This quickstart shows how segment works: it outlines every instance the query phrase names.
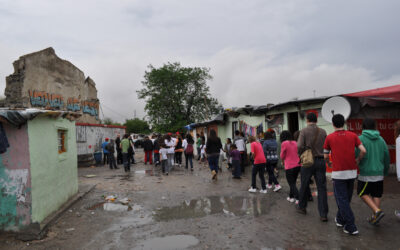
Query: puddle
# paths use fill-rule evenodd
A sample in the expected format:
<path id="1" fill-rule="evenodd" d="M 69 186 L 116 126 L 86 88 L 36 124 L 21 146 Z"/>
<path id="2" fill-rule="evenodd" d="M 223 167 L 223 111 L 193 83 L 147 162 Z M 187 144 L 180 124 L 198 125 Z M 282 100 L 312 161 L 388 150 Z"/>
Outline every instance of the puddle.
<path id="1" fill-rule="evenodd" d="M 179 219 L 183 219 L 204 217 L 208 215 L 217 214 L 225 214 L 231 216 L 241 216 L 250 215 L 256 217 L 265 214 L 267 214 L 271 211 L 272 201 L 266 197 L 259 196 L 239 197 L 235 197 L 227 196 L 223 197 L 217 196 L 212 196 L 204 198 L 184 201 L 181 205 L 172 207 L 165 207 L 158 209 L 153 212 L 153 216 L 156 221 L 167 221 Z"/>
<path id="2" fill-rule="evenodd" d="M 147 240 L 141 243 L 138 247 L 134 248 L 135 249 L 142 249 L 146 250 L 155 249 L 162 249 L 166 250 L 179 249 L 183 249 L 197 245 L 199 241 L 196 237 L 189 235 L 172 235 L 174 236 L 170 236 L 154 238 Z"/>

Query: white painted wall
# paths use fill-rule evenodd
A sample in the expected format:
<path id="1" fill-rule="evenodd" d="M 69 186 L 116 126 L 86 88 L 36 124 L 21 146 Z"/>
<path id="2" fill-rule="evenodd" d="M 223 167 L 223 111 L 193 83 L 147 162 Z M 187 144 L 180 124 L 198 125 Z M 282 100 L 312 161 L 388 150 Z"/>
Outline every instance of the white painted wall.
<path id="1" fill-rule="evenodd" d="M 91 154 L 98 151 L 102 151 L 101 149 L 101 145 L 105 140 L 105 138 L 109 138 L 115 140 L 118 134 L 122 135 L 121 136 L 121 140 L 125 133 L 125 129 L 121 128 L 100 127 L 98 126 L 85 126 L 77 125 L 76 128 L 77 150 L 79 155 Z"/>

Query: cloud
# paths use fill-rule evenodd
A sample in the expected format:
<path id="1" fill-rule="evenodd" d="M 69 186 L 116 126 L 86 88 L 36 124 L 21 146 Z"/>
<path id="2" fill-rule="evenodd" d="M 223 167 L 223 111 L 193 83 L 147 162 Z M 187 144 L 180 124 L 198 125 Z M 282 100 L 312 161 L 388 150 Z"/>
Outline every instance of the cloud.
<path id="1" fill-rule="evenodd" d="M 145 116 L 143 101 L 137 99 L 136 90 L 140 89 L 146 67 L 151 64 L 159 68 L 163 63 L 178 61 L 185 66 L 210 67 L 214 80 L 209 83 L 212 92 L 226 107 L 283 102 L 295 97 L 303 98 L 312 97 L 314 89 L 317 95 L 332 95 L 400 83 L 398 68 L 400 61 L 400 33 L 396 31 L 400 18 L 396 12 L 400 6 L 397 0 L 379 1 L 327 1 L 309 0 L 269 1 L 259 0 L 245 1 L 211 0 L 197 1 L 161 0 L 138 1 L 118 0 L 110 2 L 105 0 L 71 1 L 24 0 L 14 1 L 0 1 L 0 38 L 0 80 L 12 73 L 12 62 L 21 55 L 52 46 L 60 57 L 71 62 L 95 80 L 105 116 L 121 121 L 132 117 L 135 109 L 139 117 Z M 4 79 L 0 84 L 0 89 L 5 87 Z"/>

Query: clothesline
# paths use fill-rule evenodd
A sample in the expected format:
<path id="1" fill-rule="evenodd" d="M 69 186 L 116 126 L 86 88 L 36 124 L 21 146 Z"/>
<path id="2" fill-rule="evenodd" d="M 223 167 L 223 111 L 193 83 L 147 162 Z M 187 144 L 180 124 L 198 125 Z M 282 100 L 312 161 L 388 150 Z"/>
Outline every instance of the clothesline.
<path id="1" fill-rule="evenodd" d="M 263 124 L 261 121 L 260 125 L 256 126 L 252 126 L 243 121 L 239 121 L 239 130 L 244 133 L 245 136 L 257 136 L 258 134 L 263 133 Z"/>

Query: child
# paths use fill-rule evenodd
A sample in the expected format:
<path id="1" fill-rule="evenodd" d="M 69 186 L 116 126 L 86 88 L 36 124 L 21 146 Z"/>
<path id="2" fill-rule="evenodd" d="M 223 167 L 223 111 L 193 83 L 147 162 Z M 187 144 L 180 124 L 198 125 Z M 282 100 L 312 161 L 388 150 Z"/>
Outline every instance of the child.
<path id="1" fill-rule="evenodd" d="M 240 164 L 241 158 L 240 152 L 237 150 L 237 146 L 234 144 L 232 144 L 230 149 L 230 157 L 232 164 L 232 168 L 233 168 L 232 172 L 233 178 L 237 179 L 241 179 L 241 168 Z"/>
<path id="2" fill-rule="evenodd" d="M 165 144 L 161 144 L 160 147 L 159 154 L 160 152 L 161 159 L 162 173 L 166 173 L 167 176 L 169 172 L 168 155 L 167 157 L 168 150 Z"/>
<path id="3" fill-rule="evenodd" d="M 206 160 L 206 152 L 205 154 L 206 150 L 205 152 L 206 147 L 205 142 L 206 141 L 202 140 L 200 148 L 201 150 L 201 156 L 200 160 L 201 162 L 205 162 Z"/>
<path id="4" fill-rule="evenodd" d="M 297 178 L 301 169 L 299 162 L 300 162 L 297 151 L 297 142 L 293 138 L 292 134 L 286 130 L 281 133 L 280 137 L 281 143 L 281 151 L 280 156 L 284 164 L 286 174 L 286 178 L 290 188 L 289 196 L 286 198 L 290 202 L 298 204 L 299 197 L 299 193 L 296 184 Z"/>
<path id="5" fill-rule="evenodd" d="M 229 138 L 227 138 L 226 143 L 224 147 L 224 152 L 225 152 L 228 164 L 228 167 L 226 168 L 231 169 L 232 167 L 232 163 L 231 159 L 230 154 L 232 143 L 231 139 Z"/>

